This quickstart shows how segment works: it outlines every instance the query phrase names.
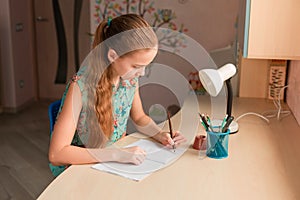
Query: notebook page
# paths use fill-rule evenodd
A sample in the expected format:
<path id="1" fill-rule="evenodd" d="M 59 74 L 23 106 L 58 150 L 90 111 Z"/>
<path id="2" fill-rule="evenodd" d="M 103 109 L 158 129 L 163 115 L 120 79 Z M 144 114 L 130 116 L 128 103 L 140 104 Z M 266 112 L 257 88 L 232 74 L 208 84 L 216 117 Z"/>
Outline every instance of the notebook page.
<path id="1" fill-rule="evenodd" d="M 165 166 L 169 163 L 177 158 L 184 153 L 184 148 L 176 148 L 175 152 L 171 149 L 167 148 L 160 144 L 147 140 L 142 139 L 129 145 L 126 147 L 138 146 L 145 150 L 147 154 L 145 161 L 141 165 L 136 165 L 128 163 L 116 163 L 118 162 L 99 163 L 92 166 L 92 168 L 118 175 L 134 180 L 139 181 L 151 174 L 153 172 Z"/>

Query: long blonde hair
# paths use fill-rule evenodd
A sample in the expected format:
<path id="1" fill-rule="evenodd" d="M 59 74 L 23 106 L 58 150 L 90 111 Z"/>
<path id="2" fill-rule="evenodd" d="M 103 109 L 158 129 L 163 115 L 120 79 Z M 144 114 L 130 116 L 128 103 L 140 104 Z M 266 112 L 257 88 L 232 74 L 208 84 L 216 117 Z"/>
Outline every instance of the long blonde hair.
<path id="1" fill-rule="evenodd" d="M 112 84 L 111 80 L 112 76 L 112 70 L 107 55 L 109 48 L 114 49 L 119 56 L 124 56 L 137 50 L 153 48 L 157 46 L 157 37 L 153 30 L 143 18 L 135 14 L 126 14 L 115 18 L 108 22 L 107 18 L 99 24 L 95 33 L 93 44 L 93 52 L 89 57 L 91 58 L 88 64 L 92 66 L 87 70 L 88 74 L 85 78 L 88 83 L 86 86 L 88 93 L 88 102 L 86 102 L 87 115 L 89 116 L 86 122 L 88 126 L 89 137 L 87 146 L 92 147 L 99 147 L 104 146 L 109 139 L 110 139 L 113 132 L 113 121 L 112 90 Z M 96 88 L 92 85 L 96 83 Z M 100 78 L 98 73 L 102 74 Z"/>

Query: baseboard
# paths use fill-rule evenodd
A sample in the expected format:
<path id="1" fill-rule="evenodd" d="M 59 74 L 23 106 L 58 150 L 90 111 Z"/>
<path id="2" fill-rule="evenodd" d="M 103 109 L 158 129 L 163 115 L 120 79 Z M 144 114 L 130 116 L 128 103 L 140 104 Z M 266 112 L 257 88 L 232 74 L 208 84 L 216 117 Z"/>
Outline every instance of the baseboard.
<path id="1" fill-rule="evenodd" d="M 23 110 L 31 105 L 36 102 L 36 99 L 34 98 L 32 98 L 30 99 L 21 105 L 20 105 L 16 107 L 0 107 L 0 113 L 10 113 L 12 114 L 20 112 L 22 110 Z"/>

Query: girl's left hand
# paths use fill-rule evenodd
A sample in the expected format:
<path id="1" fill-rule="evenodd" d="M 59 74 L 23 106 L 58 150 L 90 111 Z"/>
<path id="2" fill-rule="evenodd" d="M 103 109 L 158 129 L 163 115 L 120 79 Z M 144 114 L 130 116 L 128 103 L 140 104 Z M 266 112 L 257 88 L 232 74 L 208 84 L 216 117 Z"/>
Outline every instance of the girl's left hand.
<path id="1" fill-rule="evenodd" d="M 160 142 L 164 145 L 170 148 L 172 148 L 174 144 L 176 148 L 178 146 L 181 144 L 186 142 L 187 141 L 185 137 L 178 131 L 176 131 L 172 133 L 174 134 L 173 140 L 171 137 L 169 132 L 161 132 L 154 136 L 154 139 L 158 140 Z"/>

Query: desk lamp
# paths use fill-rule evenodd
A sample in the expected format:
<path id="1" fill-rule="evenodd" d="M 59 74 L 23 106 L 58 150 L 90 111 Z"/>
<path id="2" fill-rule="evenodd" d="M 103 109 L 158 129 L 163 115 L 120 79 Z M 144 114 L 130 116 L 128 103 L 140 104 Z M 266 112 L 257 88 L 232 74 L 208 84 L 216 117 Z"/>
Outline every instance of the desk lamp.
<path id="1" fill-rule="evenodd" d="M 232 86 L 230 80 L 235 74 L 236 72 L 236 68 L 233 64 L 229 63 L 218 69 L 204 69 L 199 71 L 199 77 L 201 82 L 203 86 L 206 90 L 211 96 L 216 97 L 222 89 L 224 82 L 226 83 L 227 91 L 227 109 L 226 113 L 227 115 L 227 119 L 231 116 L 233 95 L 232 88 Z M 236 121 L 232 121 L 232 122 L 229 127 L 230 131 L 230 133 L 236 133 L 238 130 L 238 125 Z M 216 124 L 220 125 L 222 122 L 222 120 L 214 120 L 213 119 L 212 124 Z"/>

